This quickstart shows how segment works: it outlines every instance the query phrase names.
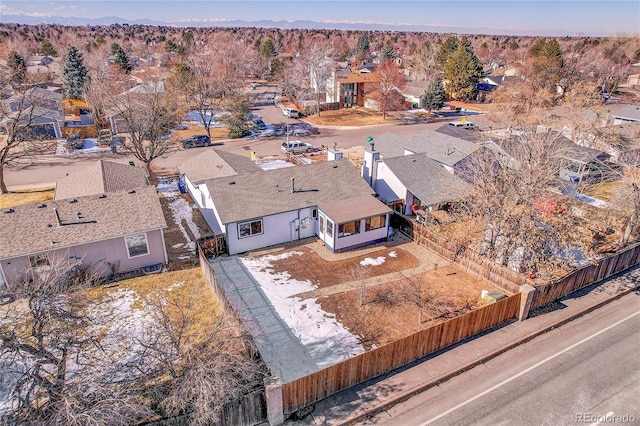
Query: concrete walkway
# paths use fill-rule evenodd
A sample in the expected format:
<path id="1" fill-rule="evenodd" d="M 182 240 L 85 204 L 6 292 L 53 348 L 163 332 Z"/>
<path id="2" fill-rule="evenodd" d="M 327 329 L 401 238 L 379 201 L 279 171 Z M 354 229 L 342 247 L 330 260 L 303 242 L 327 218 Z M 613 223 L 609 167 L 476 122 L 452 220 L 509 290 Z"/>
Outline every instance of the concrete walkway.
<path id="1" fill-rule="evenodd" d="M 594 310 L 624 295 L 640 290 L 640 267 L 637 266 L 627 272 L 564 297 L 558 302 L 532 313 L 533 317 L 522 322 L 514 321 L 506 325 L 458 343 L 449 348 L 437 352 L 421 360 L 394 372 L 358 385 L 318 402 L 313 413 L 301 421 L 289 421 L 285 424 L 314 425 L 345 425 L 358 423 L 375 414 L 390 408 L 397 404 L 444 382 L 517 346 Z"/>
<path id="2" fill-rule="evenodd" d="M 315 361 L 308 350 L 292 332 L 290 328 L 275 311 L 269 300 L 262 291 L 259 284 L 247 270 L 237 256 L 223 256 L 209 261 L 213 267 L 216 278 L 226 297 L 252 336 L 257 347 L 272 375 L 280 377 L 283 383 L 295 380 L 320 370 Z"/>

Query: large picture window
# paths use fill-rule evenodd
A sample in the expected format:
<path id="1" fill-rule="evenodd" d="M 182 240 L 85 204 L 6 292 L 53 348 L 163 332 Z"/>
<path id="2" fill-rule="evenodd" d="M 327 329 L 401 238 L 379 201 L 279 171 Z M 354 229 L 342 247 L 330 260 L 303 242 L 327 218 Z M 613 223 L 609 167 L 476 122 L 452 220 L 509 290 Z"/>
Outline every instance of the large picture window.
<path id="1" fill-rule="evenodd" d="M 146 233 L 131 235 L 125 237 L 125 242 L 127 247 L 128 253 L 129 258 L 146 255 L 150 253 L 149 252 L 147 240 Z"/>
<path id="2" fill-rule="evenodd" d="M 338 229 L 338 237 L 344 237 L 360 233 L 360 219 L 355 221 L 339 224 Z"/>
<path id="3" fill-rule="evenodd" d="M 238 225 L 238 234 L 239 238 L 244 238 L 253 236 L 258 235 L 263 233 L 262 219 L 253 221 L 240 223 Z"/>
<path id="4" fill-rule="evenodd" d="M 365 219 L 365 231 L 369 231 L 382 228 L 385 226 L 386 220 L 386 215 L 380 215 L 371 217 Z"/>

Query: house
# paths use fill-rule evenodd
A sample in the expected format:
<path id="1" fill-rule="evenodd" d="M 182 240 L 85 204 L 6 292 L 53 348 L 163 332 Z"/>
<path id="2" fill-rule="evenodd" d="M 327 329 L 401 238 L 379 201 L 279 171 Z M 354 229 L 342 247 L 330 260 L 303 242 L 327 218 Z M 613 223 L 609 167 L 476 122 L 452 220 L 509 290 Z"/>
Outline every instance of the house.
<path id="1" fill-rule="evenodd" d="M 132 190 L 148 186 L 149 185 L 148 174 L 146 169 L 125 164 L 102 160 L 99 160 L 94 163 L 77 171 L 71 173 L 57 181 L 54 194 L 54 200 L 60 200 L 85 196 Z"/>
<path id="2" fill-rule="evenodd" d="M 367 149 L 365 156 L 365 162 L 374 160 L 373 164 L 366 166 L 374 169 L 372 173 L 371 186 L 383 202 L 392 203 L 405 215 L 410 215 L 418 210 L 422 210 L 426 212 L 435 211 L 453 202 L 461 201 L 472 194 L 470 185 L 458 177 L 452 174 L 425 153 L 405 155 L 380 160 L 372 144 Z"/>
<path id="3" fill-rule="evenodd" d="M 402 89 L 401 93 L 407 103 L 411 104 L 411 108 L 420 108 L 422 104 L 421 98 L 425 93 L 426 89 L 430 82 L 423 80 L 418 81 L 408 81 L 404 88 Z"/>
<path id="4" fill-rule="evenodd" d="M 0 285 L 21 280 L 36 270 L 45 269 L 61 261 L 73 263 L 77 267 L 102 276 L 117 272 L 125 272 L 167 262 L 163 231 L 167 226 L 157 193 L 153 186 L 132 190 L 85 196 L 63 200 L 56 200 L 4 209 L 0 214 L 0 271 Z"/>
<path id="5" fill-rule="evenodd" d="M 66 135 L 73 134 L 77 134 L 81 137 L 96 137 L 98 134 L 94 112 L 94 108 L 82 100 L 68 99 L 63 99 L 64 121 L 64 126 L 63 133 Z"/>
<path id="6" fill-rule="evenodd" d="M 218 226 L 218 222 L 214 216 L 212 210 L 205 208 L 207 204 L 206 194 L 208 194 L 205 183 L 207 180 L 238 175 L 242 173 L 256 172 L 262 170 L 255 162 L 248 158 L 243 156 L 210 148 L 201 153 L 178 165 L 177 167 L 185 184 L 186 189 L 201 210 L 205 219 L 215 234 L 219 235 L 224 232 L 222 228 Z"/>
<path id="7" fill-rule="evenodd" d="M 148 95 L 165 92 L 164 81 L 157 81 L 143 82 L 139 79 L 136 78 L 137 84 L 133 87 L 116 96 L 123 100 L 123 105 L 120 107 L 113 108 L 106 113 L 113 134 L 125 133 L 129 131 L 127 121 L 122 117 L 125 109 L 129 108 L 129 105 L 135 104 L 138 97 L 144 99 Z"/>
<path id="8" fill-rule="evenodd" d="M 376 83 L 378 81 L 375 73 L 365 72 L 352 73 L 347 70 L 334 70 L 331 78 L 327 81 L 326 98 L 326 103 L 338 103 L 340 108 L 349 108 L 353 106 L 364 106 L 364 88 L 366 84 Z"/>
<path id="9" fill-rule="evenodd" d="M 437 132 L 453 137 L 475 143 L 480 143 L 484 141 L 485 137 L 482 133 L 477 125 L 475 125 L 475 118 L 473 123 L 465 121 L 464 125 L 456 126 L 451 123 L 447 123 L 434 130 Z M 461 121 L 457 121 L 456 123 L 461 123 Z"/>
<path id="10" fill-rule="evenodd" d="M 559 173 L 559 177 L 564 180 L 577 183 L 598 183 L 603 181 L 606 173 L 611 169 L 605 163 L 610 159 L 610 155 L 606 152 L 578 145 L 562 135 L 559 134 L 555 142 L 557 150 L 556 154 L 561 160 L 561 167 Z"/>
<path id="11" fill-rule="evenodd" d="M 640 122 L 630 122 L 617 125 L 600 128 L 595 130 L 592 138 L 590 138 L 590 147 L 600 149 L 610 154 L 613 161 L 623 164 L 635 166 L 640 166 Z"/>
<path id="12" fill-rule="evenodd" d="M 640 122 L 640 106 L 636 105 L 627 105 L 621 109 L 613 115 L 613 124 L 617 125 L 630 122 Z"/>
<path id="13" fill-rule="evenodd" d="M 9 133 L 12 126 L 17 121 L 21 133 L 27 138 L 62 138 L 62 133 L 61 129 L 64 123 L 64 113 L 62 104 L 63 96 L 59 91 L 36 87 L 19 94 L 15 94 L 4 102 L 10 112 L 0 121 L 0 127 L 4 127 L 5 132 Z"/>
<path id="14" fill-rule="evenodd" d="M 390 209 L 371 195 L 373 191 L 362 179 L 347 159 L 337 160 L 279 169 L 267 170 L 231 175 L 207 180 L 199 187 L 204 204 L 199 204 L 202 212 L 214 231 L 225 233 L 228 253 L 235 254 L 314 236 L 318 236 L 331 251 L 340 251 L 385 240 L 387 236 Z"/>

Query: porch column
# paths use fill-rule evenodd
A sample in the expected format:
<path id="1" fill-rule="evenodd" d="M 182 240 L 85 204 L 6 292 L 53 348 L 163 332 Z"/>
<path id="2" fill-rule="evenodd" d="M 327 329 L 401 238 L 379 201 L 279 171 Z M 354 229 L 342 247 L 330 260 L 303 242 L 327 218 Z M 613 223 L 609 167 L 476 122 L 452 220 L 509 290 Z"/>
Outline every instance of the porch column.
<path id="1" fill-rule="evenodd" d="M 282 386 L 278 376 L 264 378 L 267 410 L 267 418 L 269 425 L 274 426 L 280 425 L 284 423 L 283 401 L 282 394 Z"/>

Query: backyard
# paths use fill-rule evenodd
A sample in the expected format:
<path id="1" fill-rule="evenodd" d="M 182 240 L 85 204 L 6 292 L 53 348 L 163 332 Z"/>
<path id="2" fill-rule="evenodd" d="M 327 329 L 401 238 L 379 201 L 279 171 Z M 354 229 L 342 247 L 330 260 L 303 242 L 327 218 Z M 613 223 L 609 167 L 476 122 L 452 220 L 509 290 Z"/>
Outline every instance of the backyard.
<path id="1" fill-rule="evenodd" d="M 345 330 L 357 339 L 362 348 L 358 352 L 386 344 L 453 317 L 464 314 L 485 304 L 480 296 L 483 290 L 497 290 L 490 283 L 437 256 L 432 252 L 402 237 L 397 237 L 398 242 L 339 254 L 331 253 L 317 241 L 288 248 L 273 249 L 266 253 L 258 253 L 246 257 L 243 261 L 286 322 L 302 341 L 328 328 L 328 322 L 339 328 L 341 336 Z M 279 301 L 274 301 L 269 294 L 277 295 Z M 351 341 L 343 336 L 340 340 Z M 280 304 L 288 305 L 279 309 Z"/>

